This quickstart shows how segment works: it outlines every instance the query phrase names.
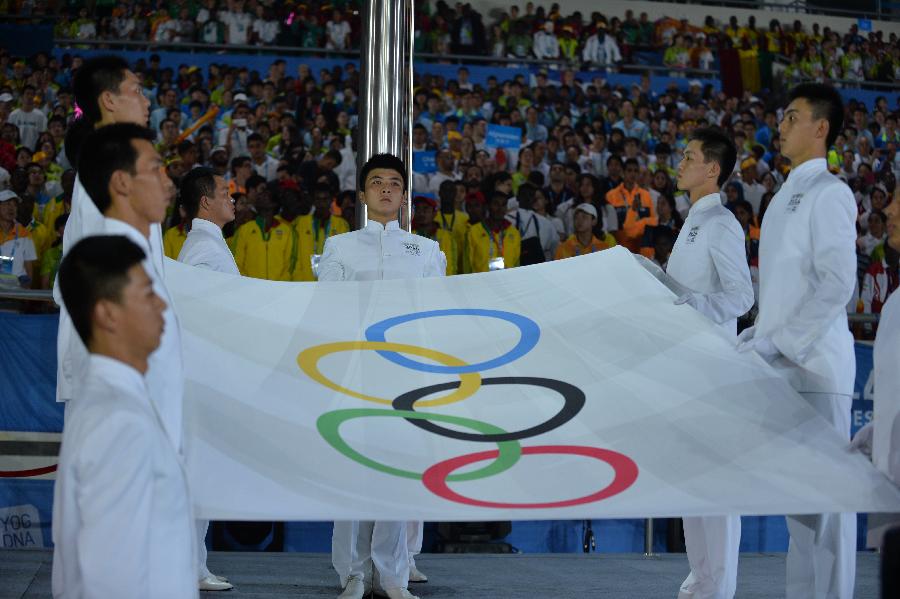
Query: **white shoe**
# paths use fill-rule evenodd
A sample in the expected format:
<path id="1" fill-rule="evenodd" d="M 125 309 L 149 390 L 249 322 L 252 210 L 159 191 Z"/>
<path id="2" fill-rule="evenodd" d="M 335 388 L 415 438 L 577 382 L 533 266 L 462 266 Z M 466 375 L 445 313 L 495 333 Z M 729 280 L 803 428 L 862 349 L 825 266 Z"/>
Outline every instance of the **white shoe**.
<path id="1" fill-rule="evenodd" d="M 405 588 L 395 588 L 391 589 L 384 589 L 384 595 L 390 599 L 419 599 L 417 596 L 413 595 Z"/>
<path id="2" fill-rule="evenodd" d="M 423 583 L 428 581 L 428 577 L 414 566 L 411 565 L 409 573 L 409 582 L 419 583 Z"/>
<path id="3" fill-rule="evenodd" d="M 365 590 L 364 582 L 359 576 L 351 576 L 348 581 L 342 593 L 338 597 L 338 599 L 362 599 L 366 593 Z"/>
<path id="4" fill-rule="evenodd" d="M 210 575 L 200 580 L 198 586 L 200 591 L 223 591 L 232 589 L 234 586 L 227 582 L 223 582 L 213 575 Z"/>
<path id="5" fill-rule="evenodd" d="M 228 578 L 221 576 L 213 574 L 211 574 L 214 578 L 221 582 L 229 582 Z"/>

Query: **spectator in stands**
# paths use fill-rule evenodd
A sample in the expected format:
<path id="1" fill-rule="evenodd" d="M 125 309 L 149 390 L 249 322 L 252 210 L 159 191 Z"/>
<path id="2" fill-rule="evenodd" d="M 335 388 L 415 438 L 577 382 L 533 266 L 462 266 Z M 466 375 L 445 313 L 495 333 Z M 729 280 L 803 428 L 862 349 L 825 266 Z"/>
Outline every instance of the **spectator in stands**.
<path id="1" fill-rule="evenodd" d="M 616 228 L 609 226 L 609 230 L 616 231 L 616 238 L 618 242 L 632 251 L 637 252 L 646 226 L 653 226 L 657 225 L 656 216 L 656 210 L 649 192 L 638 185 L 637 180 L 641 169 L 636 159 L 630 159 L 625 162 L 623 181 L 619 186 L 609 191 L 606 196 L 606 202 L 615 209 L 617 219 Z"/>
<path id="2" fill-rule="evenodd" d="M 484 221 L 473 223 L 467 234 L 466 247 L 466 272 L 486 272 L 519 266 L 521 250 L 521 237 L 518 231 L 506 218 L 508 195 L 498 190 L 491 193 L 487 217 Z"/>
<path id="3" fill-rule="evenodd" d="M 346 233 L 350 231 L 350 225 L 345 219 L 332 213 L 333 195 L 331 187 L 325 183 L 320 183 L 314 188 L 313 201 L 314 213 L 299 216 L 294 227 L 298 238 L 297 266 L 294 271 L 293 280 L 306 281 L 313 281 L 317 279 L 319 261 L 324 251 L 326 240 L 335 235 Z"/>
<path id="4" fill-rule="evenodd" d="M 247 137 L 247 143 L 254 172 L 269 182 L 275 181 L 277 175 L 277 170 L 280 162 L 266 153 L 264 138 L 258 133 L 254 133 Z"/>
<path id="5" fill-rule="evenodd" d="M 533 40 L 533 51 L 535 56 L 539 59 L 557 59 L 560 55 L 559 41 L 554 32 L 554 23 L 550 20 L 546 20 L 541 29 L 534 33 Z"/>
<path id="6" fill-rule="evenodd" d="M 35 104 L 35 98 L 36 88 L 30 84 L 22 87 L 20 99 L 22 104 L 8 115 L 7 121 L 18 128 L 20 144 L 34 151 L 40 133 L 47 129 L 47 117 Z"/>
<path id="7" fill-rule="evenodd" d="M 594 234 L 598 224 L 598 215 L 595 205 L 588 203 L 580 203 L 574 211 L 574 233 L 559 245 L 555 253 L 555 260 L 564 259 L 607 249 L 616 245 L 615 239 L 609 233 L 604 233 L 602 240 Z"/>
<path id="8" fill-rule="evenodd" d="M 332 19 L 326 23 L 326 48 L 330 49 L 345 50 L 350 47 L 350 35 L 351 31 L 349 23 L 343 20 L 343 16 L 340 10 L 335 9 L 332 14 Z"/>
<path id="9" fill-rule="evenodd" d="M 887 218 L 884 212 L 879 209 L 874 209 L 868 213 L 867 224 L 867 232 L 857 239 L 857 247 L 859 252 L 868 257 L 872 257 L 874 250 L 878 247 L 883 245 L 887 237 L 886 228 Z"/>
<path id="10" fill-rule="evenodd" d="M 242 225 L 237 229 L 234 252 L 237 264 L 242 275 L 256 278 L 280 281 L 290 281 L 295 266 L 296 246 L 296 234 L 293 227 L 275 218 L 279 211 L 279 207 L 264 178 L 254 174 L 247 182 L 248 196 L 256 212 L 256 218 Z"/>
<path id="11" fill-rule="evenodd" d="M 8 190 L 0 191 L 0 285 L 10 287 L 20 287 L 31 288 L 35 273 L 34 269 L 37 256 L 35 245 L 30 233 L 27 228 L 17 222 L 18 204 L 20 200 L 15 192 Z"/>

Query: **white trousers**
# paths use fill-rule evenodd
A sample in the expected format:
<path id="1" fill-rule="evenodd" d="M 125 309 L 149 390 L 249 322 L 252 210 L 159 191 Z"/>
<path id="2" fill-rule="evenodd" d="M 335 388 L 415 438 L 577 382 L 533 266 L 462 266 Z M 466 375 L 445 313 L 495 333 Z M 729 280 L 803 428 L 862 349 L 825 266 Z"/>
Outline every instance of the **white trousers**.
<path id="1" fill-rule="evenodd" d="M 345 587 L 350 576 L 358 576 L 364 580 L 366 588 L 371 588 L 373 581 L 373 567 L 379 578 L 380 587 L 384 589 L 403 588 L 408 587 L 409 571 L 409 558 L 407 522 L 379 521 L 339 521 L 334 523 L 332 542 L 332 563 L 340 578 L 341 587 Z"/>
<path id="2" fill-rule="evenodd" d="M 680 588 L 680 596 L 695 599 L 733 599 L 736 589 L 741 526 L 740 516 L 712 516 L 708 517 L 687 517 L 683 519 L 686 549 L 691 571 Z"/>
<path id="3" fill-rule="evenodd" d="M 415 556 L 421 553 L 423 541 L 424 522 L 418 521 L 407 521 L 407 542 L 408 560 L 410 568 L 415 568 Z"/>
<path id="4" fill-rule="evenodd" d="M 209 525 L 209 520 L 195 520 L 197 538 L 197 554 L 198 560 L 197 564 L 198 580 L 202 580 L 210 576 L 210 572 L 207 567 L 207 550 L 205 541 Z"/>
<path id="5" fill-rule="evenodd" d="M 856 559 L 856 513 L 834 513 L 813 515 L 787 516 L 787 522 L 790 538 L 787 560 L 786 599 L 852 599 L 854 590 Z M 843 395 L 816 393 L 801 393 L 803 397 L 849 442 L 851 398 Z"/>

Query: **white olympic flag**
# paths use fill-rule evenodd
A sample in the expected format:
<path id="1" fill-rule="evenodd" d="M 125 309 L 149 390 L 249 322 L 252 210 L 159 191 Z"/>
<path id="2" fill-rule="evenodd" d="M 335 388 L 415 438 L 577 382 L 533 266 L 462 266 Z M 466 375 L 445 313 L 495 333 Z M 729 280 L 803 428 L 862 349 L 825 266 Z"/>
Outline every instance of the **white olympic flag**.
<path id="1" fill-rule="evenodd" d="M 185 396 L 185 454 L 199 517 L 218 520 L 478 520 L 664 517 L 691 515 L 900 511 L 900 491 L 856 452 L 758 356 L 737 353 L 730 338 L 690 307 L 673 305 L 674 296 L 623 249 L 615 249 L 578 258 L 504 271 L 437 279 L 328 283 L 281 283 L 229 276 L 166 261 L 167 280 L 183 330 L 187 382 Z"/>

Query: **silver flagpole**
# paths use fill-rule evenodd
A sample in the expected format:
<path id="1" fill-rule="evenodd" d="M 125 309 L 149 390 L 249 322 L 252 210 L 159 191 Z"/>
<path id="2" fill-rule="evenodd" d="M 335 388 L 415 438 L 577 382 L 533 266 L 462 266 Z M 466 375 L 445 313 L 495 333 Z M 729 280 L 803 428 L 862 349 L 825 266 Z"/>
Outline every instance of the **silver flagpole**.
<path id="1" fill-rule="evenodd" d="M 408 179 L 411 187 L 412 57 L 413 23 L 412 0 L 366 0 L 363 9 L 363 25 L 360 50 L 361 78 L 357 165 L 359 170 L 372 155 L 385 152 L 396 155 L 406 162 Z M 360 229 L 367 224 L 366 206 L 358 201 L 357 212 L 357 223 Z M 411 188 L 407 203 L 407 215 L 411 215 Z M 408 217 L 406 226 L 408 231 L 412 220 Z"/>

